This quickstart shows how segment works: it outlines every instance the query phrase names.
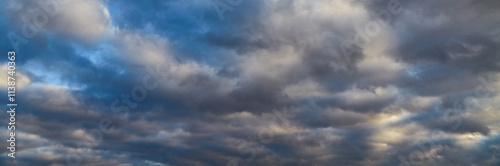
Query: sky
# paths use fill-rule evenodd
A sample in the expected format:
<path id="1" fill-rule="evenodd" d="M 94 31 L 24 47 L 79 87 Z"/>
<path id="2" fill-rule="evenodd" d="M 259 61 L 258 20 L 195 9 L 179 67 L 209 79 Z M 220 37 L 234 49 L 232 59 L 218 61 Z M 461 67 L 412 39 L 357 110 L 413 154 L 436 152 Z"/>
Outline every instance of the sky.
<path id="1" fill-rule="evenodd" d="M 242 166 L 387 166 L 449 165 L 466 166 L 487 166 L 500 165 L 500 27 L 500 0 L 193 0 L 121 0 L 2 0 L 0 4 L 0 49 L 3 55 L 16 50 L 16 95 L 18 103 L 16 114 L 16 159 L 8 157 L 7 141 L 0 141 L 0 165 L 25 166 Z M 0 72 L 2 93 L 7 94 L 7 72 Z M 3 112 L 0 122 L 6 126 L 9 121 L 8 114 Z M 1 59 L 1 70 L 7 71 L 7 57 Z M 8 127 L 1 127 L 2 138 L 8 139 Z M 7 102 L 7 95 L 0 95 L 1 101 Z M 8 110 L 3 103 L 2 110 Z"/>

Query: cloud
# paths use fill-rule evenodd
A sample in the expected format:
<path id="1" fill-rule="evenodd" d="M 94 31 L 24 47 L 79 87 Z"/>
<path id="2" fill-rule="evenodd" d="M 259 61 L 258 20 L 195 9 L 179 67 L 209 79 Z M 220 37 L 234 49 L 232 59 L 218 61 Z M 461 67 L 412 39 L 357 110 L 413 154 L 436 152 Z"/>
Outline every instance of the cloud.
<path id="1" fill-rule="evenodd" d="M 76 98 L 72 96 L 67 87 L 50 85 L 40 86 L 34 86 L 26 91 L 28 91 L 26 99 L 28 100 L 31 105 L 48 110 L 54 111 L 58 111 L 67 110 L 69 111 L 79 107 L 79 103 Z"/>
<path id="2" fill-rule="evenodd" d="M 427 0 L 411 2 L 390 0 L 314 1 L 301 0 L 243 1 L 224 13 L 224 21 L 220 20 L 210 1 L 102 1 L 92 0 L 80 1 L 60 0 L 59 14 L 51 15 L 32 42 L 24 45 L 18 62 L 19 113 L 16 117 L 19 121 L 20 154 L 18 160 L 6 160 L 5 154 L 0 160 L 5 165 L 66 165 L 67 154 L 81 157 L 81 165 L 223 165 L 236 162 L 241 165 L 399 165 L 407 162 L 411 165 L 494 165 L 498 163 L 498 103 L 499 75 L 498 50 L 500 33 L 497 29 L 499 3 L 495 1 L 474 2 L 466 0 Z M 0 25 L 6 25 L 8 31 L 23 28 L 23 18 L 43 10 L 37 2 L 31 0 L 3 2 L 2 12 L 6 16 Z M 158 83 L 157 87 L 147 89 L 144 100 L 126 99 L 149 75 L 149 83 Z M 380 25 L 377 14 L 400 1 L 402 12 L 392 15 L 387 25 Z M 115 102 L 129 113 L 126 117 L 117 116 L 112 109 Z M 100 131 L 101 120 L 109 120 L 114 128 L 109 132 Z"/>
<path id="3" fill-rule="evenodd" d="M 17 1 L 9 1 L 11 0 L 5 2 L 5 11 L 7 14 L 7 18 L 16 23 L 18 27 L 20 27 L 22 34 L 25 38 L 32 38 L 39 34 L 43 35 L 54 34 L 67 37 L 79 42 L 88 43 L 94 42 L 99 39 L 107 33 L 108 29 L 111 25 L 111 18 L 108 10 L 101 0 L 87 0 L 83 1 L 67 0 L 53 0 L 41 2 L 29 0 Z"/>
<path id="4" fill-rule="evenodd" d="M 21 72 L 17 70 L 16 70 L 12 77 L 9 73 L 5 72 L 0 73 L 0 77 L 2 78 L 2 83 L 0 86 L 3 88 L 7 88 L 8 86 L 8 82 L 11 81 L 15 81 L 12 79 L 9 80 L 8 78 L 11 77 L 15 79 L 16 87 L 19 88 L 23 88 L 30 83 L 30 78 Z M 3 71 L 8 71 L 8 65 L 6 64 L 2 65 L 0 67 Z"/>

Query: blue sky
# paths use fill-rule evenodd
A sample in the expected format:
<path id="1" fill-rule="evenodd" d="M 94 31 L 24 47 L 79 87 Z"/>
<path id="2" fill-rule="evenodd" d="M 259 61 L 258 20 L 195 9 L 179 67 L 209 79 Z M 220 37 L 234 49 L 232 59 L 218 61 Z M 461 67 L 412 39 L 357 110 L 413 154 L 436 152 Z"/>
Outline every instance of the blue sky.
<path id="1" fill-rule="evenodd" d="M 0 32 L 4 37 L 0 42 L 2 52 L 16 51 L 18 103 L 16 160 L 6 156 L 9 151 L 3 148 L 0 165 L 43 166 L 77 165 L 84 166 L 119 165 L 135 166 L 150 165 L 166 166 L 189 165 L 197 166 L 234 165 L 353 165 L 373 166 L 384 165 L 498 165 L 500 154 L 499 74 L 500 68 L 500 2 L 492 0 L 478 2 L 469 0 L 245 0 L 171 0 L 167 1 L 57 0 L 7 0 L 1 2 Z M 7 124 L 8 118 L 0 118 L 0 123 Z M 6 69 L 7 57 L 2 62 L 2 68 Z M 3 83 L 8 74 L 0 74 Z M 1 130 L 7 137 L 8 129 Z"/>

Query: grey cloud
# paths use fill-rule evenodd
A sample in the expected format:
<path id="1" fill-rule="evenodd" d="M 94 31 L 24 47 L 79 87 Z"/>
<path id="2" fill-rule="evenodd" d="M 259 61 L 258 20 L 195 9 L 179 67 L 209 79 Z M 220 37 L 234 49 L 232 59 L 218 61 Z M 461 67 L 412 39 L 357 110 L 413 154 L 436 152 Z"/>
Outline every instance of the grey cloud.
<path id="1" fill-rule="evenodd" d="M 366 44 L 351 43 L 358 31 L 376 18 L 369 13 L 386 9 L 389 1 L 272 0 L 268 1 L 244 1 L 224 14 L 224 21 L 219 20 L 211 3 L 203 1 L 188 2 L 180 1 L 123 1 L 119 2 L 101 1 L 70 2 L 61 15 L 51 18 L 41 43 L 25 45 L 26 56 L 19 60 L 19 66 L 31 81 L 20 93 L 24 111 L 18 115 L 21 131 L 34 139 L 22 139 L 21 149 L 28 154 L 14 161 L 1 157 L 2 164 L 15 165 L 50 165 L 65 164 L 65 154 L 77 154 L 84 158 L 81 165 L 226 165 L 228 161 L 236 161 L 241 165 L 400 165 L 399 154 L 405 158 L 433 141 L 429 136 L 433 130 L 441 131 L 445 136 L 436 143 L 447 147 L 439 154 L 443 159 L 428 161 L 428 165 L 460 164 L 493 165 L 498 163 L 497 155 L 498 123 L 493 120 L 487 121 L 479 118 L 496 116 L 497 105 L 486 102 L 487 98 L 476 96 L 476 88 L 482 86 L 497 87 L 495 80 L 479 81 L 478 76 L 498 72 L 499 17 L 498 12 L 499 3 L 495 1 L 474 2 L 466 0 L 451 1 L 447 0 L 402 2 L 404 10 Z M 129 108 L 129 117 L 121 118 L 111 111 L 111 103 L 130 93 L 134 87 L 141 86 L 143 78 L 150 74 L 145 67 L 162 67 L 161 75 L 166 78 L 157 88 L 147 91 L 147 97 L 134 108 Z M 105 118 L 111 120 L 116 130 L 103 134 L 103 141 L 86 149 L 78 148 L 78 142 L 92 140 L 88 132 L 99 127 L 99 121 Z M 2 12 L 8 12 L 5 21 L 15 23 L 8 28 L 21 27 L 17 17 L 28 14 L 15 9 L 17 3 L 9 1 Z M 471 110 L 455 106 L 465 103 L 470 96 L 485 104 Z M 273 140 L 266 143 L 259 139 L 259 134 L 270 129 Z M 294 116 L 276 117 L 275 109 L 287 111 Z M 34 1 L 21 1 L 25 8 L 36 8 Z M 353 52 L 346 57 L 343 48 Z M 496 93 L 491 93 L 491 100 L 498 98 Z M 470 147 L 463 144 L 468 141 L 473 142 Z M 248 161 L 254 151 L 256 156 Z"/>

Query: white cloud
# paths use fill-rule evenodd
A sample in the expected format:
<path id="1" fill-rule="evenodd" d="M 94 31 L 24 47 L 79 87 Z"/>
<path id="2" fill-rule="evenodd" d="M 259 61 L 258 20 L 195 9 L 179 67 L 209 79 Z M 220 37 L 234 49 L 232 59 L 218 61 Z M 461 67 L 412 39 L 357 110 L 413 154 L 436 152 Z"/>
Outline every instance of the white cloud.
<path id="1" fill-rule="evenodd" d="M 0 72 L 0 79 L 1 83 L 0 84 L 0 88 L 4 88 L 5 89 L 8 85 L 8 81 L 15 81 L 16 85 L 14 86 L 18 89 L 15 90 L 19 90 L 22 89 L 27 85 L 30 83 L 30 78 L 25 75 L 18 70 L 16 70 L 14 74 L 14 79 L 16 80 L 8 80 L 9 75 L 10 76 L 7 72 L 8 66 L 7 64 L 3 64 L 5 65 L 1 65 L 0 68 L 2 72 Z"/>
<path id="2" fill-rule="evenodd" d="M 53 33 L 64 36 L 70 37 L 77 41 L 88 43 L 95 41 L 102 37 L 107 33 L 108 29 L 111 25 L 110 15 L 108 10 L 101 0 L 54 0 L 42 1 L 30 0 L 12 1 L 6 1 L 6 8 L 8 16 L 11 20 L 19 25 L 24 36 L 30 38 L 41 33 Z M 29 27 L 27 31 L 23 33 L 24 27 Z M 49 4 L 49 7 L 44 6 Z"/>
<path id="3" fill-rule="evenodd" d="M 172 91 L 183 92 L 193 91 L 197 89 L 205 91 L 204 87 L 196 84 L 194 79 L 200 76 L 203 76 L 208 79 L 200 83 L 213 88 L 209 91 L 221 94 L 228 94 L 235 86 L 235 82 L 227 78 L 219 77 L 216 70 L 210 66 L 204 65 L 194 61 L 178 61 L 170 51 L 167 39 L 155 35 L 151 35 L 133 32 L 123 31 L 117 30 L 115 34 L 115 43 L 121 57 L 120 58 L 128 59 L 131 63 L 143 65 L 147 66 L 153 69 L 160 68 L 160 74 L 169 81 L 162 82 L 162 86 Z"/>
<path id="4" fill-rule="evenodd" d="M 51 111 L 74 111 L 78 108 L 80 104 L 78 100 L 72 95 L 69 88 L 64 86 L 52 85 L 34 85 L 26 88 L 26 99 L 29 104 Z"/>
<path id="5" fill-rule="evenodd" d="M 98 0 L 62 0 L 60 4 L 60 10 L 59 14 L 54 17 L 54 24 L 48 26 L 52 30 L 63 35 L 67 35 L 78 39 L 87 42 L 93 41 L 100 38 L 107 32 L 108 28 L 111 24 L 110 16 L 107 8 L 102 1 Z"/>
<path id="6" fill-rule="evenodd" d="M 300 55 L 295 51 L 293 47 L 289 46 L 285 46 L 275 50 L 261 50 L 251 54 L 247 56 L 242 57 L 238 62 L 243 70 L 246 76 L 251 79 L 257 78 L 276 79 L 282 78 L 286 76 L 289 72 L 295 68 L 299 67 L 301 60 Z"/>

